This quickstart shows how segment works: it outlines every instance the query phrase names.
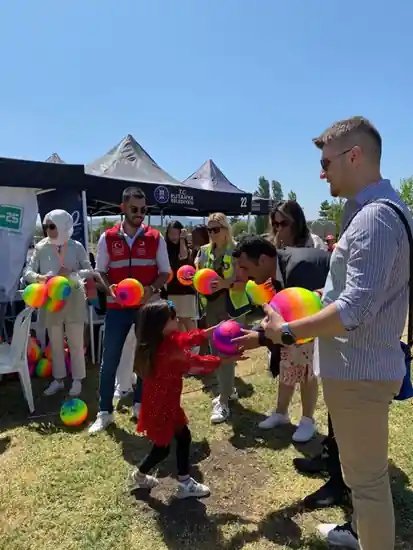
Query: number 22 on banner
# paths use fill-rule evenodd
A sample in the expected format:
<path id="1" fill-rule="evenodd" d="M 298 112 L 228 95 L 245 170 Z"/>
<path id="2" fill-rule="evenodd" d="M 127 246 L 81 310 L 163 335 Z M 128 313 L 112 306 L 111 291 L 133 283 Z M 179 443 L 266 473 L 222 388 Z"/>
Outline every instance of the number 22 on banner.
<path id="1" fill-rule="evenodd" d="M 246 198 L 245 196 L 240 198 L 240 208 L 247 208 L 247 196 Z"/>

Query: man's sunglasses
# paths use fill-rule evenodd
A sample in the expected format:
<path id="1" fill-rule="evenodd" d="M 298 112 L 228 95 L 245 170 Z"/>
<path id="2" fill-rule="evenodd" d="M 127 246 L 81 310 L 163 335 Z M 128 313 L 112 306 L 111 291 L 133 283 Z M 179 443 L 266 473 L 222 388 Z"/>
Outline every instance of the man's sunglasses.
<path id="1" fill-rule="evenodd" d="M 56 225 L 52 223 L 48 223 L 50 224 L 44 224 L 43 226 L 43 230 L 46 231 L 49 229 L 51 230 L 55 230 L 56 229 Z"/>
<path id="2" fill-rule="evenodd" d="M 219 234 L 221 230 L 221 227 L 209 227 L 208 229 L 207 227 L 208 233 L 210 233 Z"/>
<path id="3" fill-rule="evenodd" d="M 351 148 L 344 151 L 335 155 L 329 159 L 327 158 L 321 158 L 320 163 L 323 171 L 327 171 L 333 160 L 349 152 L 354 148 L 352 146 Z"/>
<path id="4" fill-rule="evenodd" d="M 145 215 L 146 214 L 148 210 L 147 206 L 139 207 L 134 206 L 130 206 L 129 209 L 131 214 L 141 214 Z"/>
<path id="5" fill-rule="evenodd" d="M 285 228 L 289 226 L 290 225 L 288 221 L 287 220 L 283 220 L 279 222 L 275 221 L 272 221 L 272 227 L 277 230 L 280 228 Z"/>

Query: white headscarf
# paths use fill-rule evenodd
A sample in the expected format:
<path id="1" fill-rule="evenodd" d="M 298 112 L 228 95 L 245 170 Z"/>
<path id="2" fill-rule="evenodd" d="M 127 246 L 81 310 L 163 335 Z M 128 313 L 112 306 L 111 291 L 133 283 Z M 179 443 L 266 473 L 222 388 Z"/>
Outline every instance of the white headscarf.
<path id="1" fill-rule="evenodd" d="M 49 238 L 49 242 L 55 245 L 60 246 L 64 244 L 69 240 L 73 233 L 73 218 L 67 211 L 59 209 L 55 209 L 46 214 L 43 222 L 45 225 L 47 221 L 50 221 L 56 225 L 57 230 L 58 234 L 56 238 Z"/>

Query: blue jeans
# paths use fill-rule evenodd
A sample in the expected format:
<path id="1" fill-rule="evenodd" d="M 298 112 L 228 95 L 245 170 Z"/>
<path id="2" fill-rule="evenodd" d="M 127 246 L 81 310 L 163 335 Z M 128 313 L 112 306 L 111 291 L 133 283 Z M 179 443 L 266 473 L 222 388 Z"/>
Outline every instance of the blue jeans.
<path id="1" fill-rule="evenodd" d="M 127 309 L 108 309 L 106 311 L 103 355 L 100 370 L 100 389 L 99 410 L 111 413 L 113 412 L 113 400 L 117 368 L 120 361 L 125 341 L 128 334 L 137 317 L 137 310 L 133 308 Z M 134 403 L 141 403 L 142 385 L 142 381 L 138 376 L 134 397 Z"/>

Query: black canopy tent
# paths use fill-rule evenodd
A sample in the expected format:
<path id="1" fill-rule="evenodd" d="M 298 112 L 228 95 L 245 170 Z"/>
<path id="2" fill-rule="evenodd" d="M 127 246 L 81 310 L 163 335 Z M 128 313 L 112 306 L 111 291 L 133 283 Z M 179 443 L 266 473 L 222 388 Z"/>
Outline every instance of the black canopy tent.
<path id="1" fill-rule="evenodd" d="M 211 189 L 198 188 L 185 182 L 181 183 L 162 169 L 131 135 L 128 135 L 104 156 L 85 166 L 85 188 L 87 192 L 89 214 L 118 213 L 123 189 L 129 185 L 135 184 L 143 189 L 147 197 L 147 201 L 152 213 L 157 213 L 183 215 L 202 216 L 218 209 L 228 214 L 248 214 L 251 203 L 251 195 L 237 189 L 237 194 Z"/>

